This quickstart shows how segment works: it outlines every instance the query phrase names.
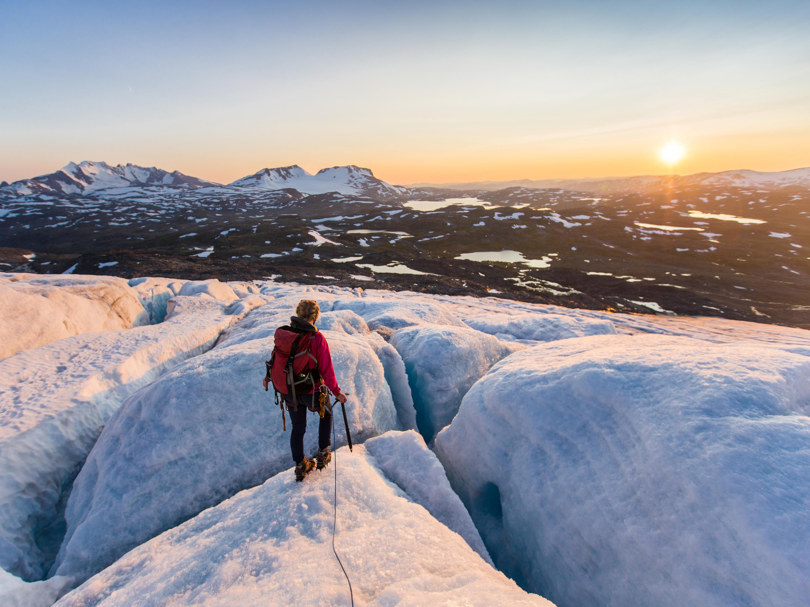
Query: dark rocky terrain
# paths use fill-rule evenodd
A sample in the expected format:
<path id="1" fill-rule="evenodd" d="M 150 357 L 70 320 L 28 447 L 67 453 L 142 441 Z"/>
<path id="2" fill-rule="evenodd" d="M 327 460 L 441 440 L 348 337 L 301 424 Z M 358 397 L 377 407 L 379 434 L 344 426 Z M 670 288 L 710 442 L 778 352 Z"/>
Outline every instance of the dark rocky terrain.
<path id="1" fill-rule="evenodd" d="M 58 272 L 235 280 L 265 279 L 481 296 L 489 295 L 568 306 L 645 313 L 717 316 L 810 328 L 810 188 L 803 185 L 754 186 L 730 180 L 717 182 L 674 178 L 637 192 L 613 187 L 600 194 L 570 189 L 443 190 L 436 188 L 400 189 L 400 198 L 388 192 L 382 201 L 363 194 L 332 193 L 309 195 L 290 188 L 277 190 L 215 185 L 173 187 L 150 184 L 71 194 L 34 192 L 21 196 L 19 183 L 0 189 L 0 267 L 8 271 Z M 433 210 L 416 210 L 410 202 L 461 198 L 467 201 Z M 505 251 L 506 260 L 497 261 L 490 254 Z"/>

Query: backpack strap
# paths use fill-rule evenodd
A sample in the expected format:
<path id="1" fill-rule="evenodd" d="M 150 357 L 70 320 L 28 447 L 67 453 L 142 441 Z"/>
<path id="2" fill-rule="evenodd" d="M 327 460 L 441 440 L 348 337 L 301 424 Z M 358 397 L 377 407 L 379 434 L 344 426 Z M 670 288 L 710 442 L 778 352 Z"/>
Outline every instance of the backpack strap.
<path id="1" fill-rule="evenodd" d="M 297 406 L 297 397 L 295 388 L 293 366 L 294 359 L 297 355 L 297 351 L 299 344 L 305 333 L 302 332 L 296 337 L 291 346 L 290 353 L 286 367 L 286 375 L 288 384 L 290 387 L 290 395 L 295 406 Z"/>

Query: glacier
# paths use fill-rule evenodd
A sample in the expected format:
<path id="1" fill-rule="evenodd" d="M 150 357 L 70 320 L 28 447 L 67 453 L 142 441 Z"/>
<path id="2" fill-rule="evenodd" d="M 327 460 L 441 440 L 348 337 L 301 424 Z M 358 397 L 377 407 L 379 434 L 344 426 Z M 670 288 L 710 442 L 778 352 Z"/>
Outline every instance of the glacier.
<path id="1" fill-rule="evenodd" d="M 411 437 L 386 435 L 358 446 L 352 454 L 345 447 L 337 451 L 333 466 L 298 485 L 290 474 L 277 474 L 260 486 L 241 493 L 139 547 L 56 603 L 61 607 L 74 605 L 97 606 L 158 604 L 211 605 L 348 605 L 352 595 L 358 605 L 409 605 L 460 604 L 481 606 L 497 604 L 543 607 L 552 603 L 526 592 L 487 563 L 459 535 L 433 517 L 428 509 L 400 486 L 388 480 L 375 452 L 397 451 L 397 474 L 412 477 L 416 485 L 433 484 L 435 502 L 456 504 L 460 517 L 467 514 L 445 480 L 441 486 L 442 468 L 424 445 Z M 337 523 L 337 551 L 352 583 L 351 592 L 331 551 L 335 490 L 340 514 Z M 434 459 L 434 469 L 424 471 L 422 458 Z"/>
<path id="2" fill-rule="evenodd" d="M 144 324 L 65 336 L 53 332 L 42 344 L 23 343 L 23 325 L 7 331 L 16 352 L 0 362 L 0 604 L 28 606 L 196 604 L 348 604 L 350 590 L 332 551 L 332 535 L 359 605 L 586 605 L 805 605 L 810 587 L 810 331 L 719 319 L 626 315 L 504 300 L 279 283 L 194 281 L 147 277 L 123 285 L 140 305 L 132 308 Z M 275 327 L 286 323 L 301 298 L 317 299 L 323 312 L 318 324 L 330 344 L 355 443 L 349 452 L 339 412 L 335 422 L 335 462 L 296 484 L 280 411 L 261 384 Z M 85 285 L 82 297 L 92 300 L 106 277 L 69 277 Z M 60 301 L 66 281 L 43 287 L 49 300 Z M 83 303 L 63 306 L 64 317 L 82 316 Z M 307 450 L 314 450 L 312 414 Z"/>
<path id="3" fill-rule="evenodd" d="M 526 349 L 495 365 L 466 395 L 456 419 L 436 437 L 437 452 L 500 567 L 525 586 L 563 605 L 799 605 L 810 595 L 808 507 L 810 503 L 810 364 L 808 347 L 786 348 L 743 341 L 711 345 L 688 337 L 635 335 L 570 339 Z"/>
<path id="4" fill-rule="evenodd" d="M 129 549 L 238 492 L 294 465 L 289 453 L 289 429 L 284 433 L 279 407 L 271 406 L 271 399 L 261 386 L 263 361 L 272 349 L 272 339 L 262 339 L 216 348 L 185 363 L 130 397 L 110 420 L 75 481 L 66 512 L 67 532 L 54 568 L 55 574 L 87 577 L 115 561 Z M 372 348 L 357 337 L 325 331 L 342 389 L 350 394 L 349 422 L 358 443 L 391 429 L 398 429 L 396 410 L 381 365 Z M 311 420 L 305 443 L 308 453 L 318 450 Z M 345 444 L 345 436 L 340 434 L 337 444 Z M 340 423 L 335 424 L 337 431 L 344 432 Z"/>
<path id="5" fill-rule="evenodd" d="M 88 277 L 67 275 L 5 274 L 0 274 L 0 315 L 4 320 L 0 330 L 0 360 L 24 350 L 34 348 L 63 338 L 90 332 L 125 329 L 150 323 L 136 291 L 128 285 L 126 280 L 115 277 Z"/>

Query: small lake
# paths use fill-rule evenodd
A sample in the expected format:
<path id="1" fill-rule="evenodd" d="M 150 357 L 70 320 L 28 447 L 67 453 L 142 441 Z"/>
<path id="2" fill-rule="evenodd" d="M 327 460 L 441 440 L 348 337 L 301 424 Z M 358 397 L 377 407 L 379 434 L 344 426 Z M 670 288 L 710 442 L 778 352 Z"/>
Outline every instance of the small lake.
<path id="1" fill-rule="evenodd" d="M 547 255 L 539 259 L 528 259 L 520 252 L 512 250 L 503 250 L 501 251 L 476 252 L 459 255 L 454 259 L 482 262 L 517 263 L 524 264 L 532 268 L 549 268 L 556 254 Z"/>
<path id="2" fill-rule="evenodd" d="M 487 208 L 494 208 L 500 206 L 474 197 L 465 197 L 461 198 L 451 198 L 433 201 L 422 201 L 416 200 L 408 201 L 403 205 L 414 210 L 423 212 L 432 211 L 451 206 L 479 206 Z"/>

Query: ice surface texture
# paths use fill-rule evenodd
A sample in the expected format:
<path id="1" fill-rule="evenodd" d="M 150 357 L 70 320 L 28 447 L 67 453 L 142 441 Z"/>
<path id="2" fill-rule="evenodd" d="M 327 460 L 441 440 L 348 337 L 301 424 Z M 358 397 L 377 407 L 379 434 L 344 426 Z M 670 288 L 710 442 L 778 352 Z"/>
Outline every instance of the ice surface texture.
<path id="1" fill-rule="evenodd" d="M 580 318 L 558 314 L 545 314 L 513 313 L 511 314 L 482 314 L 463 318 L 466 324 L 479 331 L 497 336 L 502 339 L 541 341 L 545 342 L 590 335 L 615 334 L 616 330 L 614 324 L 608 319 Z"/>
<path id="2" fill-rule="evenodd" d="M 391 336 L 391 343 L 402 356 L 411 387 L 419 430 L 429 443 L 437 432 L 452 421 L 465 393 L 487 370 L 491 365 L 520 347 L 472 329 L 453 326 L 414 326 L 398 330 Z"/>
<path id="3" fill-rule="evenodd" d="M 211 298 L 179 297 L 173 300 L 173 312 L 163 324 L 74 336 L 21 352 L 0 362 L 0 537 L 0 566 L 27 579 L 39 579 L 47 570 L 61 539 L 61 513 L 70 485 L 108 419 L 128 396 L 180 362 L 211 348 L 222 331 L 241 317 Z"/>
<path id="4" fill-rule="evenodd" d="M 0 274 L 0 317 L 3 321 L 0 325 L 0 360 L 23 350 L 39 346 L 74 335 L 91 332 L 124 329 L 149 323 L 149 317 L 138 299 L 136 292 L 130 288 L 124 279 L 109 277 L 95 277 L 60 275 Z"/>
<path id="5" fill-rule="evenodd" d="M 648 335 L 578 338 L 530 348 L 504 359 L 467 393 L 457 417 L 436 439 L 437 452 L 475 521 L 497 565 L 531 589 L 563 605 L 804 605 L 810 593 L 810 418 L 810 349 L 748 342 L 713 344 L 688 338 Z"/>
<path id="6" fill-rule="evenodd" d="M 255 486 L 274 474 L 290 467 L 289 428 L 283 432 L 280 409 L 274 405 L 273 392 L 262 389 L 263 363 L 273 347 L 272 337 L 242 341 L 233 340 L 181 365 L 128 399 L 104 430 L 74 484 L 66 513 L 67 533 L 53 572 L 85 578 L 95 573 L 133 547 L 247 487 Z M 399 427 L 394 403 L 379 359 L 363 337 L 337 332 L 325 331 L 341 388 L 351 395 L 347 408 L 353 439 L 359 443 L 372 436 Z M 317 421 L 311 413 L 305 443 L 307 454 L 317 452 Z M 342 420 L 335 420 L 339 445 L 346 443 Z"/>
<path id="7" fill-rule="evenodd" d="M 245 491 L 133 550 L 57 603 L 58 607 L 132 605 L 236 605 L 245 606 L 287 605 L 316 606 L 349 604 L 349 588 L 332 551 L 334 468 L 327 468 L 296 484 L 290 471 L 273 477 L 259 487 Z M 338 503 L 336 547 L 351 579 L 355 604 L 373 606 L 393 605 L 548 606 L 548 601 L 524 592 L 474 552 L 461 537 L 437 521 L 399 485 L 391 484 L 380 471 L 379 454 L 394 451 L 407 461 L 436 460 L 421 441 L 408 434 L 384 436 L 385 442 L 356 446 L 352 454 L 345 447 L 336 453 Z M 459 502 L 448 486 L 436 488 L 433 500 L 436 504 Z M 415 469 L 405 464 L 402 476 L 415 474 Z M 460 515 L 464 512 L 459 503 L 455 508 Z M 429 470 L 440 469 L 437 462 Z M 433 480 L 433 471 L 425 479 Z"/>
<path id="8" fill-rule="evenodd" d="M 45 606 L 59 593 L 109 564 L 61 604 L 341 604 L 349 592 L 331 552 L 331 491 L 335 466 L 295 484 L 280 413 L 260 384 L 276 326 L 287 323 L 299 298 L 317 299 L 323 309 L 319 325 L 329 341 L 341 387 L 351 394 L 348 406 L 356 452 L 338 451 L 339 489 L 338 546 L 354 582 L 359 605 L 547 604 L 520 590 L 486 564 L 489 557 L 527 588 L 548 595 L 562 605 L 806 605 L 810 538 L 810 332 L 722 320 L 618 315 L 499 300 L 265 283 L 186 282 L 151 278 L 129 284 L 153 322 L 165 316 L 163 325 L 75 336 L 0 360 L 0 552 L 6 571 L 43 568 L 56 553 L 61 504 L 72 489 L 57 572 L 67 574 L 31 584 L 1 572 L 0 605 Z M 437 460 L 416 432 L 386 433 L 389 428 L 416 428 L 415 400 L 428 437 L 444 426 L 433 444 L 469 512 L 453 494 Z M 314 451 L 314 415 L 310 415 L 309 452 Z M 337 420 L 337 443 L 344 443 L 342 420 Z M 85 454 L 106 422 L 105 428 L 85 463 Z"/>

